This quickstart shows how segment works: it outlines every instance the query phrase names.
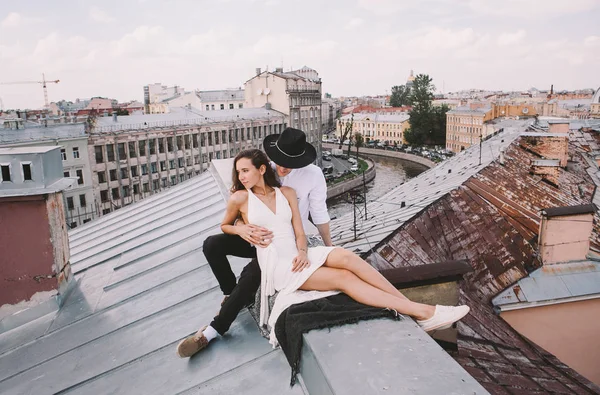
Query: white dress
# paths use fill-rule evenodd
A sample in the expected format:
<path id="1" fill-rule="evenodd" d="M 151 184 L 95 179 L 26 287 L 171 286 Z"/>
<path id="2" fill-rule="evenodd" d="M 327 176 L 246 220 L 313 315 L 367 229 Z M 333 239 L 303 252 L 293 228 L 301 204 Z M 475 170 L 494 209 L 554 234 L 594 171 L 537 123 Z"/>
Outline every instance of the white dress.
<path id="1" fill-rule="evenodd" d="M 260 325 L 268 324 L 270 332 L 270 343 L 277 347 L 277 342 L 274 329 L 277 319 L 282 312 L 291 305 L 329 296 L 339 293 L 335 291 L 303 291 L 298 289 L 317 269 L 325 263 L 328 255 L 335 247 L 327 247 L 323 246 L 308 248 L 307 255 L 310 266 L 299 272 L 292 272 L 293 259 L 298 255 L 295 235 L 292 223 L 292 212 L 288 201 L 279 188 L 275 188 L 275 213 L 268 208 L 265 204 L 248 189 L 248 220 L 250 224 L 257 225 L 269 229 L 273 234 L 272 242 L 265 248 L 257 247 L 257 256 L 261 272 L 261 300 Z M 272 310 L 269 315 L 268 296 L 272 295 L 277 291 L 279 292 Z"/>

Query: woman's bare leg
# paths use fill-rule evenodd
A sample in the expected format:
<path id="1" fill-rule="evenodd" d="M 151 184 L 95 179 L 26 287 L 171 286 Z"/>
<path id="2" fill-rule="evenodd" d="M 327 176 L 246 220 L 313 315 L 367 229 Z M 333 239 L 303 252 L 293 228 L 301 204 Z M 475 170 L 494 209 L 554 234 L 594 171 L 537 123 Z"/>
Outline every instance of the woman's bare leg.
<path id="1" fill-rule="evenodd" d="M 324 265 L 331 268 L 344 269 L 349 270 L 365 282 L 393 296 L 408 300 L 405 296 L 388 281 L 385 277 L 369 264 L 358 256 L 350 251 L 337 247 L 328 256 Z"/>
<path id="2" fill-rule="evenodd" d="M 390 294 L 364 281 L 356 275 L 348 270 L 328 267 L 320 267 L 311 276 L 300 288 L 303 290 L 316 290 L 321 291 L 338 290 L 345 293 L 353 299 L 361 303 L 375 307 L 388 308 L 396 310 L 399 313 L 408 315 L 418 320 L 423 320 L 431 318 L 435 311 L 435 307 L 429 305 L 412 302 L 406 298 L 401 298 Z"/>

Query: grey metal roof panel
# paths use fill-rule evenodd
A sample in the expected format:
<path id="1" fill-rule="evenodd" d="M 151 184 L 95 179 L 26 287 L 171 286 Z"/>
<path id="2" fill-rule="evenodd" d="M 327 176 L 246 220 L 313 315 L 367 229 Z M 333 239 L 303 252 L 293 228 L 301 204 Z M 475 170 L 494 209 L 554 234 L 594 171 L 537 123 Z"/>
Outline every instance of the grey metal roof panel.
<path id="1" fill-rule="evenodd" d="M 261 381 L 272 380 L 283 385 L 280 393 L 302 394 L 298 386 L 293 389 L 288 388 L 290 370 L 280 350 L 273 350 L 266 340 L 260 337 L 258 328 L 247 312 L 243 312 L 231 328 L 230 334 L 215 341 L 200 357 L 187 360 L 177 358 L 175 351 L 176 343 L 209 322 L 218 310 L 222 294 L 202 252 L 202 243 L 207 235 L 218 232 L 224 208 L 224 202 L 218 185 L 211 173 L 207 172 L 150 198 L 119 210 L 71 231 L 69 236 L 74 247 L 71 257 L 76 283 L 60 311 L 31 322 L 17 329 L 0 334 L 0 394 L 99 393 L 175 393 L 218 383 L 221 378 L 236 370 L 254 379 L 254 391 L 258 393 Z M 232 259 L 232 269 L 239 274 L 247 260 Z M 273 361 L 285 363 L 281 367 L 265 372 L 260 367 L 273 365 Z M 257 363 L 264 357 L 265 364 Z"/>

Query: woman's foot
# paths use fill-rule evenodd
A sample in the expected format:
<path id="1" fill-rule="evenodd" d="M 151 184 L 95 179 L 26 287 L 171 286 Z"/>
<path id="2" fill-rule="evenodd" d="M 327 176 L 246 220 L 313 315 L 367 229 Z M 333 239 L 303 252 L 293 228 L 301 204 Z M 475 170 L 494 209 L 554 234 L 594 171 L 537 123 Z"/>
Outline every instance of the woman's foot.
<path id="1" fill-rule="evenodd" d="M 449 327 L 455 322 L 461 319 L 469 313 L 470 309 L 467 305 L 455 306 L 450 306 L 436 305 L 434 314 L 431 318 L 423 320 L 417 320 L 417 324 L 426 332 L 442 329 L 445 329 Z"/>

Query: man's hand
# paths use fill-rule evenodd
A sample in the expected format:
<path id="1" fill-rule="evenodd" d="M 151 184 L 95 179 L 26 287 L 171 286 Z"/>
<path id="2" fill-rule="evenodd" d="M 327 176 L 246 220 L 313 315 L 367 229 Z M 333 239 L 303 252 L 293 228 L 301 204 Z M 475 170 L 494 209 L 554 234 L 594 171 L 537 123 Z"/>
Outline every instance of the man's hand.
<path id="1" fill-rule="evenodd" d="M 292 272 L 299 272 L 310 266 L 310 262 L 308 260 L 306 251 L 300 250 L 297 256 L 295 257 L 293 261 Z"/>
<path id="2" fill-rule="evenodd" d="M 266 248 L 271 242 L 273 237 L 272 232 L 265 228 L 259 226 L 248 224 L 242 225 L 236 225 L 238 235 L 251 244 L 262 248 Z"/>

